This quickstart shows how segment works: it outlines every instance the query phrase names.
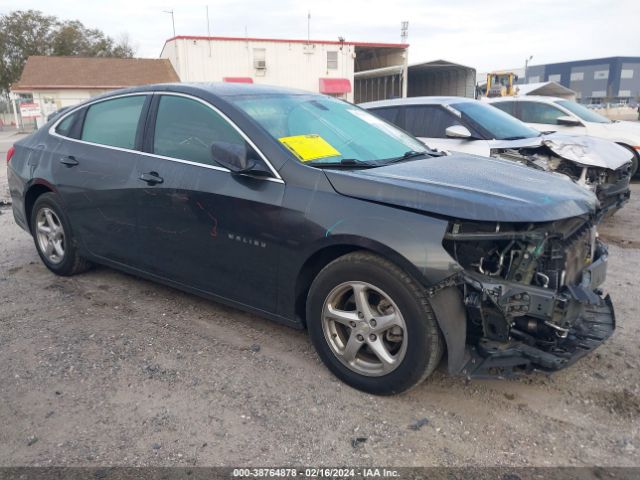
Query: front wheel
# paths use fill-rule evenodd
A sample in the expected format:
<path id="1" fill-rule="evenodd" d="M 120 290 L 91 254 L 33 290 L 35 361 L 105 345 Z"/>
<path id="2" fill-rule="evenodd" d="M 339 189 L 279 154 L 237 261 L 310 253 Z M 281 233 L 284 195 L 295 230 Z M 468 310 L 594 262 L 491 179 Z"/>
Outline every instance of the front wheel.
<path id="1" fill-rule="evenodd" d="M 368 252 L 356 252 L 341 257 L 327 265 L 318 275 L 311 286 L 307 303 L 307 321 L 310 337 L 321 359 L 336 376 L 353 387 L 370 393 L 386 395 L 405 391 L 420 383 L 436 368 L 442 356 L 443 342 L 435 317 L 422 287 L 392 262 Z"/>

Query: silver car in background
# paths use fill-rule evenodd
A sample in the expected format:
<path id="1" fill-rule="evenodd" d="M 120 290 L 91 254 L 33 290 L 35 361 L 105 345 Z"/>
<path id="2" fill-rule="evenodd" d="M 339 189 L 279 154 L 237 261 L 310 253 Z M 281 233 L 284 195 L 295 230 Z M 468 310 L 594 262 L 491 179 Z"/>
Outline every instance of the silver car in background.
<path id="1" fill-rule="evenodd" d="M 485 103 L 472 99 L 460 97 L 413 97 L 409 98 L 364 103 L 360 105 L 417 137 L 430 147 L 439 150 L 468 153 L 486 157 L 496 157 L 515 161 L 535 168 L 567 175 L 581 185 L 595 193 L 599 201 L 602 214 L 611 214 L 628 202 L 632 163 L 632 152 L 610 141 L 586 136 L 570 136 L 557 133 L 543 134 L 511 116 Z"/>

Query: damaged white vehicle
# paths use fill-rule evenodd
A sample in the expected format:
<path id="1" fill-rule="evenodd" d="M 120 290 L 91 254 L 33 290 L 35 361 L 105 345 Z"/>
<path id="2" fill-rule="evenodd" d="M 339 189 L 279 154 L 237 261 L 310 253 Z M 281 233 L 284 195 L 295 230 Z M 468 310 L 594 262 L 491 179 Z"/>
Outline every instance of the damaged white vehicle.
<path id="1" fill-rule="evenodd" d="M 462 152 L 511 160 L 539 169 L 567 175 L 581 185 L 595 193 L 600 201 L 600 214 L 612 214 L 628 201 L 632 162 L 632 154 L 627 149 L 607 140 L 584 136 L 569 136 L 556 133 L 543 134 L 502 111 L 472 99 L 457 97 L 416 97 L 365 103 L 360 105 L 419 138 L 430 147 L 441 150 Z"/>

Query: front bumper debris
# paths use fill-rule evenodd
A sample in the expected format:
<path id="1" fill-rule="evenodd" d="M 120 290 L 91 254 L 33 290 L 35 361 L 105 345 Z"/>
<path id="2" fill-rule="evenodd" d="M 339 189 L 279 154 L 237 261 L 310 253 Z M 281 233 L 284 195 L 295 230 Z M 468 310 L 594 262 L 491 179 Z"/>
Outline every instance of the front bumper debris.
<path id="1" fill-rule="evenodd" d="M 549 351 L 545 351 L 518 340 L 512 340 L 506 343 L 482 339 L 476 345 L 469 348 L 470 358 L 460 373 L 470 378 L 480 378 L 511 377 L 536 370 L 551 372 L 566 368 L 595 349 L 611 336 L 615 328 L 615 315 L 613 306 L 608 294 L 598 305 L 590 305 L 585 307 L 583 312 L 569 332 L 566 339 L 557 347 Z"/>
<path id="2" fill-rule="evenodd" d="M 465 272 L 465 303 L 468 317 L 477 324 L 481 322 L 485 335 L 470 343 L 467 348 L 467 361 L 459 372 L 464 376 L 477 378 L 498 377 L 509 377 L 535 370 L 551 372 L 567 367 L 596 348 L 611 336 L 615 328 L 615 313 L 609 296 L 602 298 L 599 288 L 606 278 L 608 254 L 605 246 L 599 243 L 595 261 L 583 269 L 578 283 L 563 287 L 560 291 L 512 282 L 471 272 Z M 487 300 L 497 309 L 492 315 L 486 310 Z M 532 332 L 523 329 L 530 324 L 534 325 Z M 546 338 L 540 335 L 541 328 L 546 330 Z"/>

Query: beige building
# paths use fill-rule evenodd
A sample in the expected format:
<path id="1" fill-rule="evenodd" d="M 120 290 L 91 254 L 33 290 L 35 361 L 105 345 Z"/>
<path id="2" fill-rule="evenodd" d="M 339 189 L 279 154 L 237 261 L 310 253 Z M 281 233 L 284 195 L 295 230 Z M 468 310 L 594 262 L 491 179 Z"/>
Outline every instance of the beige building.
<path id="1" fill-rule="evenodd" d="M 395 97 L 405 97 L 407 92 L 407 66 L 408 44 L 397 44 L 336 41 L 296 40 L 261 38 L 210 37 L 195 36 L 177 36 L 166 41 L 159 57 L 170 60 L 182 82 L 220 81 L 258 83 L 295 88 L 338 96 L 350 101 L 358 101 L 362 98 L 373 99 Z"/>
<path id="2" fill-rule="evenodd" d="M 27 60 L 19 81 L 11 87 L 11 94 L 21 103 L 34 103 L 40 115 L 22 119 L 23 124 L 35 121 L 37 125 L 41 125 L 48 115 L 61 108 L 73 105 L 112 90 L 146 84 L 156 83 L 177 82 L 179 79 L 170 62 L 164 59 L 137 59 L 36 56 L 31 56 Z"/>

